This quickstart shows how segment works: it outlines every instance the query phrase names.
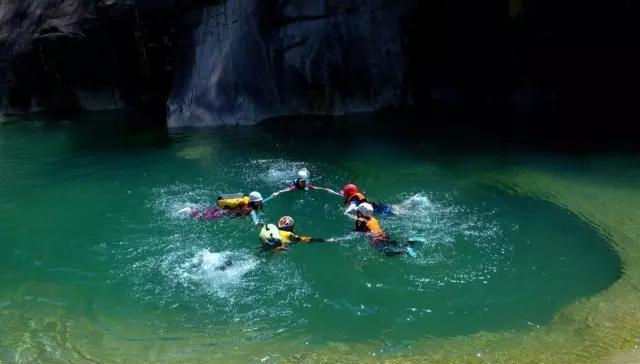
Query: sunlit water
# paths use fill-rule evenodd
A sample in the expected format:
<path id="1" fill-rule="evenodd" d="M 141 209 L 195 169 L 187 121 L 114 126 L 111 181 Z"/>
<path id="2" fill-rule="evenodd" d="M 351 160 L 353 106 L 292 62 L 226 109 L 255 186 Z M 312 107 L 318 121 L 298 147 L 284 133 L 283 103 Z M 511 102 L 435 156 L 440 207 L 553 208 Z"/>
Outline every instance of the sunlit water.
<path id="1" fill-rule="evenodd" d="M 524 161 L 551 169 L 570 170 L 580 164 L 574 160 L 514 153 L 454 154 L 423 146 L 373 140 L 366 145 L 308 138 L 294 141 L 254 129 L 221 129 L 205 131 L 133 132 L 117 126 L 87 123 L 45 123 L 29 121 L 0 124 L 0 361 L 16 362 L 59 360 L 70 346 L 100 348 L 106 336 L 110 342 L 176 341 L 176 346 L 189 347 L 191 338 L 205 336 L 211 346 L 192 349 L 204 353 L 263 341 L 273 352 L 276 343 L 294 339 L 304 345 L 375 340 L 388 352 L 412 350 L 412 340 L 427 336 L 445 337 L 485 331 L 512 330 L 545 325 L 562 306 L 606 288 L 619 277 L 619 259 L 595 229 L 559 207 L 546 202 L 507 194 L 495 187 L 475 182 L 474 175 L 492 168 L 506 168 Z M 341 199 L 320 191 L 285 193 L 265 205 L 264 218 L 272 223 L 285 214 L 295 217 L 298 234 L 344 238 L 338 243 L 293 246 L 286 254 L 257 255 L 257 228 L 244 219 L 202 221 L 184 217 L 176 211 L 186 207 L 207 207 L 219 193 L 261 191 L 265 196 L 286 186 L 300 167 L 308 167 L 314 184 L 338 190 L 346 182 L 358 183 L 372 200 L 398 205 L 417 195 L 424 201 L 402 215 L 379 218 L 384 229 L 398 240 L 420 237 L 424 242 L 415 247 L 418 257 L 384 257 L 371 248 L 363 237 L 350 233 L 353 222 L 342 215 Z M 26 334 L 44 311 L 48 316 L 34 331 L 46 331 L 64 321 L 66 334 L 51 343 Z M 89 325 L 92 336 L 82 343 L 69 343 L 80 326 Z M 234 262 L 227 270 L 217 269 L 227 260 Z"/>

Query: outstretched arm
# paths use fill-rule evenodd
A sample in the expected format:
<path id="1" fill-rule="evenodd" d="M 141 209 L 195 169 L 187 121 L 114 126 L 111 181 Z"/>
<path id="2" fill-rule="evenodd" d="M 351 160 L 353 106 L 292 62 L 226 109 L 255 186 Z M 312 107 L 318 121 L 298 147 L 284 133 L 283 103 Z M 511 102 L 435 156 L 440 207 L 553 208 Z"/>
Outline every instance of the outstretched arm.
<path id="1" fill-rule="evenodd" d="M 257 213 L 257 212 L 252 210 L 250 213 L 251 221 L 252 219 L 253 224 L 258 225 L 263 225 L 261 221 L 260 222 L 260 218 Z"/>
<path id="2" fill-rule="evenodd" d="M 268 197 L 265 200 L 264 198 L 264 202 L 265 202 L 274 198 L 278 196 L 278 195 L 282 193 L 291 191 L 291 188 L 287 188 L 273 193 Z"/>
<path id="3" fill-rule="evenodd" d="M 336 241 L 335 239 L 331 238 L 327 239 L 321 238 L 316 238 L 300 236 L 294 236 L 294 240 L 298 242 L 309 243 L 328 242 L 332 242 Z"/>
<path id="4" fill-rule="evenodd" d="M 338 196 L 342 197 L 342 194 L 331 189 L 327 188 L 314 186 L 314 189 L 322 190 Z"/>

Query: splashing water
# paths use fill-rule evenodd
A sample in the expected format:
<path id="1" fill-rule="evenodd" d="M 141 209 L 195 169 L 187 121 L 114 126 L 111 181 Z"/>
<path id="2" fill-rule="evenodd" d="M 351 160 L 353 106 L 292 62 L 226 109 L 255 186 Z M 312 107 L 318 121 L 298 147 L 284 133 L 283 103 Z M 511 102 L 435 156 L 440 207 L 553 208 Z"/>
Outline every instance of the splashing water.
<path id="1" fill-rule="evenodd" d="M 197 252 L 195 256 L 184 263 L 178 265 L 172 270 L 168 266 L 176 264 L 170 260 L 164 264 L 165 269 L 169 269 L 169 274 L 173 276 L 186 286 L 192 286 L 195 284 L 221 297 L 226 297 L 230 295 L 232 290 L 240 290 L 243 276 L 257 266 L 258 262 L 255 258 L 242 258 L 242 256 L 228 251 L 222 252 L 211 252 L 208 250 L 204 249 Z"/>
<path id="2" fill-rule="evenodd" d="M 50 130 L 38 125 L 4 125 L 0 138 L 0 240 L 2 244 L 0 258 L 0 328 L 0 361 L 16 362 L 14 348 L 20 345 L 23 358 L 41 358 L 44 363 L 62 361 L 67 347 L 77 345 L 96 358 L 111 358 L 115 346 L 141 355 L 141 361 L 159 361 L 139 347 L 159 345 L 148 350 L 183 359 L 186 350 L 208 358 L 213 346 L 218 352 L 247 352 L 252 344 L 278 352 L 280 342 L 319 345 L 340 342 L 352 345 L 372 341 L 393 349 L 424 336 L 443 337 L 489 331 L 521 329 L 548 322 L 560 307 L 605 288 L 618 277 L 618 260 L 595 230 L 565 211 L 542 201 L 510 195 L 477 183 L 469 175 L 484 172 L 491 158 L 482 159 L 475 170 L 466 164 L 461 173 L 450 160 L 427 159 L 397 146 L 373 143 L 373 155 L 323 141 L 280 143 L 257 131 L 218 130 L 214 134 L 171 134 L 167 145 L 135 149 L 104 137 L 98 146 L 86 142 L 87 134 L 73 126 Z M 310 169 L 313 183 L 339 190 L 347 181 L 358 184 L 372 201 L 394 205 L 395 216 L 379 216 L 383 229 L 400 243 L 418 237 L 417 257 L 388 258 L 376 252 L 362 235 L 351 233 L 354 222 L 343 215 L 343 199 L 320 190 L 286 192 L 264 205 L 264 221 L 275 222 L 282 214 L 295 217 L 297 234 L 322 238 L 341 237 L 336 243 L 297 244 L 284 254 L 258 254 L 258 229 L 244 218 L 203 221 L 176 213 L 181 209 L 210 207 L 219 193 L 261 191 L 265 196 L 284 187 L 302 166 Z M 45 328 L 49 321 L 58 328 L 50 345 L 55 355 L 45 354 L 43 341 L 25 338 L 30 323 Z M 73 333 L 87 327 L 93 336 Z"/>

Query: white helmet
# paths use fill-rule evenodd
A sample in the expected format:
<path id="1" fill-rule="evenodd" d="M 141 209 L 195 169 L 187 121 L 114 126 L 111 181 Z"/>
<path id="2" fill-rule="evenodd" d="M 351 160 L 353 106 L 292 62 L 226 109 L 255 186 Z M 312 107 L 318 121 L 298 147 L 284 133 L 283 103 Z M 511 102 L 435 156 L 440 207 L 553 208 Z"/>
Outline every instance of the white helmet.
<path id="1" fill-rule="evenodd" d="M 259 192 L 255 191 L 254 191 L 249 194 L 249 198 L 250 202 L 259 202 L 263 201 L 263 197 L 262 196 Z"/>
<path id="2" fill-rule="evenodd" d="M 299 180 L 305 180 L 309 179 L 309 171 L 305 168 L 304 168 L 300 170 L 297 175 Z"/>
<path id="3" fill-rule="evenodd" d="M 368 203 L 364 202 L 360 204 L 359 204 L 356 210 L 366 217 L 372 217 L 373 215 L 374 210 L 372 205 Z"/>

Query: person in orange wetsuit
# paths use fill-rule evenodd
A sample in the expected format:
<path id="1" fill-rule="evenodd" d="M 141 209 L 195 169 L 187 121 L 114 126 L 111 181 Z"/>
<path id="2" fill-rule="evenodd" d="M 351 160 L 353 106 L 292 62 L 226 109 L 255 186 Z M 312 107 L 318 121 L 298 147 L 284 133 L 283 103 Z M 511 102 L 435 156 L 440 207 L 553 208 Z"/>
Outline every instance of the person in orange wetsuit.
<path id="1" fill-rule="evenodd" d="M 408 246 L 411 242 L 403 244 L 389 238 L 381 227 L 377 219 L 373 217 L 374 209 L 372 205 L 366 202 L 358 204 L 357 209 L 355 227 L 355 231 L 362 232 L 366 234 L 371 246 L 388 256 L 404 254 L 415 256 L 415 253 L 412 248 Z"/>

